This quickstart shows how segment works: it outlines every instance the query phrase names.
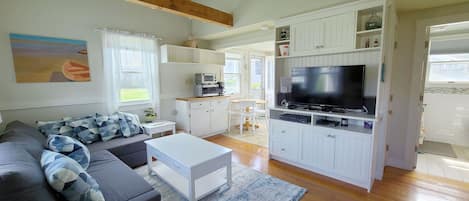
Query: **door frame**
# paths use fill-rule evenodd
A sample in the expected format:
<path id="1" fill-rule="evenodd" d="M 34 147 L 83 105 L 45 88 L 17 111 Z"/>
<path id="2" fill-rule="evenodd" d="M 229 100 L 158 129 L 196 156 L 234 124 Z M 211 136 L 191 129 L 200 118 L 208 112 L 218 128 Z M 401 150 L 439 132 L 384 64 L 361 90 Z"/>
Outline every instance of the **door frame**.
<path id="1" fill-rule="evenodd" d="M 413 59 L 411 77 L 409 101 L 408 122 L 406 139 L 405 144 L 405 162 L 406 160 L 405 168 L 411 170 L 415 169 L 417 161 L 417 153 L 416 149 L 418 146 L 418 139 L 420 134 L 421 120 L 421 105 L 423 102 L 423 88 L 425 85 L 425 81 L 426 65 L 422 65 L 426 57 L 424 52 L 429 48 L 425 48 L 425 41 L 429 41 L 429 34 L 426 34 L 428 28 L 437 25 L 469 21 L 469 14 L 459 14 L 455 15 L 425 19 L 416 21 L 416 29 Z M 424 75 L 423 79 L 420 78 Z"/>

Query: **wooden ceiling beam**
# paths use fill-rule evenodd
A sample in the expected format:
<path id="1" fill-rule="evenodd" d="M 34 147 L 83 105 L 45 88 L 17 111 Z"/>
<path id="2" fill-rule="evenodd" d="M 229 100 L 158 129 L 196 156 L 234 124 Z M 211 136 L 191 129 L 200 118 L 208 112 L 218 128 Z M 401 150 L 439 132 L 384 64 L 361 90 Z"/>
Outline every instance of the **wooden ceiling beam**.
<path id="1" fill-rule="evenodd" d="M 233 15 L 210 7 L 194 2 L 190 0 L 128 0 L 128 1 L 146 6 L 151 8 L 155 8 L 159 9 L 178 15 L 210 23 L 214 23 L 228 27 L 233 27 Z"/>

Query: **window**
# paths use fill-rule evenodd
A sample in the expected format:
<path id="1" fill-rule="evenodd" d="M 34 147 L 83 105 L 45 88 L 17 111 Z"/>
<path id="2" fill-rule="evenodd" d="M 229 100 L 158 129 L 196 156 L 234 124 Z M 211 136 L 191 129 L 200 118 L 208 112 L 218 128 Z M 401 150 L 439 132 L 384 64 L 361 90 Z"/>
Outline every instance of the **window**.
<path id="1" fill-rule="evenodd" d="M 104 32 L 104 54 L 105 72 L 108 76 L 108 80 L 110 95 L 110 101 L 114 106 L 113 110 L 117 110 L 120 106 L 124 106 L 138 104 L 154 104 L 156 92 L 157 54 L 157 43 L 156 39 L 145 37 Z"/>
<path id="2" fill-rule="evenodd" d="M 250 98 L 263 99 L 264 99 L 265 94 L 264 89 L 264 82 L 265 78 L 264 71 L 265 66 L 264 65 L 264 57 L 258 56 L 251 56 L 250 63 L 250 89 L 249 94 Z"/>
<path id="3" fill-rule="evenodd" d="M 225 92 L 227 94 L 240 94 L 241 92 L 241 71 L 240 73 L 241 67 L 241 59 L 239 58 L 227 58 L 225 63 L 224 72 Z"/>
<path id="4" fill-rule="evenodd" d="M 458 84 L 462 83 L 466 84 L 469 83 L 469 54 L 446 54 L 442 55 L 430 55 L 429 60 L 428 70 L 427 77 L 427 82 L 434 84 Z"/>

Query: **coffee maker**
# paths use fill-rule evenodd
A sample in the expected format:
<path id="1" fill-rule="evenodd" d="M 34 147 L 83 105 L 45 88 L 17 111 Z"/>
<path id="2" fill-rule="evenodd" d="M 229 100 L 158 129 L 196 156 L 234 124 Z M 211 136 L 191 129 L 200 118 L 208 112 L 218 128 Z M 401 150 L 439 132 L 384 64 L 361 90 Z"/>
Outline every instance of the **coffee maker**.
<path id="1" fill-rule="evenodd" d="M 195 74 L 194 95 L 197 97 L 205 97 L 216 96 L 220 96 L 224 95 L 224 83 L 222 82 L 217 82 L 215 75 L 216 74 L 210 73 L 199 73 Z"/>

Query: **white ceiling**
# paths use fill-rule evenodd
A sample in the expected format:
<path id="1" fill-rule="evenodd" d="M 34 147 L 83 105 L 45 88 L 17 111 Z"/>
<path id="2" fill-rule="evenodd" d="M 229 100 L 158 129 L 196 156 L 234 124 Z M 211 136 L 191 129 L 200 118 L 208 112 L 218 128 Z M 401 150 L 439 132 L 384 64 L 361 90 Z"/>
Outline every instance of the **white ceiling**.
<path id="1" fill-rule="evenodd" d="M 396 6 L 398 11 L 408 11 L 424 9 L 438 7 L 455 4 L 467 2 L 469 2 L 469 0 L 396 0 Z"/>
<path id="2" fill-rule="evenodd" d="M 408 11 L 424 9 L 438 7 L 460 3 L 469 2 L 469 0 L 396 0 L 396 6 L 399 11 Z M 195 2 L 199 3 L 218 9 L 222 10 L 229 13 L 233 12 L 238 6 L 242 3 L 248 2 L 248 0 L 192 0 Z M 266 10 L 268 7 L 266 5 Z M 320 1 L 322 0 L 315 0 Z"/>
<path id="3" fill-rule="evenodd" d="M 268 53 L 273 53 L 275 49 L 274 41 L 267 41 L 265 42 L 257 43 L 233 47 L 232 49 L 241 49 L 245 50 L 261 52 Z"/>

